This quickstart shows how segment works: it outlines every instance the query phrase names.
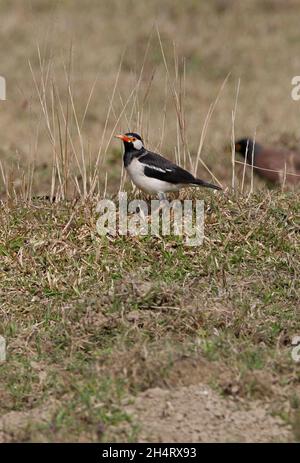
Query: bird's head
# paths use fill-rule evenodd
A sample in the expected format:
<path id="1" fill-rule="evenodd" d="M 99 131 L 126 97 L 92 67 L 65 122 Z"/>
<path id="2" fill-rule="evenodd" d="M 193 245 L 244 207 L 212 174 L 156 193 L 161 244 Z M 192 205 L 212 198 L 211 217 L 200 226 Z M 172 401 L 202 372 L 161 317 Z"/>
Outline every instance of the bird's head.
<path id="1" fill-rule="evenodd" d="M 252 157 L 252 153 L 253 151 L 255 155 L 256 148 L 257 145 L 255 143 L 252 139 L 248 138 L 242 138 L 244 139 L 239 139 L 239 140 L 235 142 L 235 151 L 239 153 L 245 158 L 246 156 L 250 158 Z"/>
<path id="2" fill-rule="evenodd" d="M 124 144 L 125 151 L 139 151 L 143 149 L 144 148 L 143 141 L 140 135 L 136 133 L 130 133 L 132 132 L 121 135 L 116 135 L 116 137 L 122 140 Z"/>

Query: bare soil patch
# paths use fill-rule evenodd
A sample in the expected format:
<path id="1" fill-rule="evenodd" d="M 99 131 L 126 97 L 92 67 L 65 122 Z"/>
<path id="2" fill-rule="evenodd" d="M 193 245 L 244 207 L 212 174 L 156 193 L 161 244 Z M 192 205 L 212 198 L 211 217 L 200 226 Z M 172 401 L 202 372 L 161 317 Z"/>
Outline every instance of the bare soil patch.
<path id="1" fill-rule="evenodd" d="M 291 429 L 280 418 L 271 416 L 265 402 L 255 401 L 246 404 L 245 400 L 234 400 L 230 398 L 223 398 L 206 385 L 200 384 L 186 387 L 181 387 L 170 390 L 159 388 L 149 389 L 137 397 L 133 404 L 127 406 L 126 411 L 134 417 L 139 429 L 139 442 L 281 442 L 286 442 L 292 440 Z M 122 434 L 122 427 L 118 432 Z"/>

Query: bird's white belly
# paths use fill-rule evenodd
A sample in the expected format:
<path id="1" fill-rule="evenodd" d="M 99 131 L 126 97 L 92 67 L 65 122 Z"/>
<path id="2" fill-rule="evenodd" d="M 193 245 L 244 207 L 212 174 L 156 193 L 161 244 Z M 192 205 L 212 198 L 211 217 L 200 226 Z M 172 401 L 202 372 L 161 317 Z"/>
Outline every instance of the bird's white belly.
<path id="1" fill-rule="evenodd" d="M 178 191 L 182 186 L 178 184 L 173 184 L 157 179 L 144 175 L 144 167 L 137 159 L 133 159 L 129 166 L 126 169 L 132 181 L 137 187 L 145 192 L 152 194 L 163 193 L 174 191 Z"/>

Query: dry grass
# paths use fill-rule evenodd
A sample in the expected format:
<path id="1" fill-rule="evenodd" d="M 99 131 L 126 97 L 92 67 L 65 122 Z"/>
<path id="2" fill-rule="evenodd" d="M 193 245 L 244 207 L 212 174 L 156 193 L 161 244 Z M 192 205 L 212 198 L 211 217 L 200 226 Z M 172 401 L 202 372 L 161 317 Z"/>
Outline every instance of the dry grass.
<path id="1" fill-rule="evenodd" d="M 42 440 L 97 440 L 99 427 L 109 435 L 110 426 L 130 419 L 122 410 L 122 399 L 128 394 L 157 385 L 171 386 L 182 384 L 183 375 L 192 383 L 199 380 L 199 372 L 194 363 L 201 365 L 201 382 L 208 382 L 220 391 L 238 398 L 272 400 L 273 412 L 290 422 L 298 409 L 299 387 L 299 371 L 291 356 L 291 339 L 299 330 L 299 265 L 297 215 L 298 206 L 292 194 L 272 193 L 262 200 L 254 195 L 251 199 L 210 198 L 210 211 L 206 218 L 206 240 L 203 246 L 191 249 L 175 238 L 133 237 L 100 238 L 95 231 L 96 212 L 93 203 L 78 204 L 75 210 L 72 203 L 51 204 L 38 201 L 27 207 L 20 204 L 2 212 L 0 245 L 1 259 L 1 333 L 8 341 L 8 360 L 1 368 L 1 414 L 11 410 L 24 411 L 42 407 L 50 396 L 57 404 L 46 427 L 32 426 L 24 435 L 24 425 L 20 432 L 5 435 L 5 439 Z M 189 375 L 182 374 L 187 368 L 190 361 Z M 129 429 L 135 430 L 133 421 Z"/>
<path id="2" fill-rule="evenodd" d="M 27 195 L 50 194 L 53 189 L 53 175 L 62 195 L 66 188 L 64 176 L 71 170 L 74 180 L 68 186 L 69 195 L 81 193 L 87 195 L 90 188 L 103 191 L 107 182 L 108 192 L 114 192 L 120 183 L 121 168 L 119 143 L 110 143 L 114 130 L 141 129 L 149 147 L 160 149 L 167 155 L 196 170 L 200 176 L 210 179 L 210 172 L 225 185 L 230 186 L 232 182 L 231 155 L 224 149 L 230 142 L 232 130 L 232 117 L 239 79 L 240 86 L 234 124 L 236 136 L 256 134 L 257 141 L 271 143 L 288 134 L 290 144 L 294 144 L 298 133 L 298 104 L 291 99 L 291 77 L 297 74 L 299 66 L 297 43 L 297 2 L 276 2 L 272 9 L 269 2 L 244 2 L 242 7 L 237 1 L 197 2 L 190 0 L 184 6 L 179 2 L 152 2 L 145 8 L 143 4 L 136 5 L 133 11 L 128 1 L 115 1 L 113 6 L 91 0 L 88 5 L 69 2 L 52 2 L 46 1 L 16 2 L 13 9 L 2 1 L 1 9 L 4 25 L 1 38 L 4 45 L 9 43 L 12 52 L 4 55 L 2 66 L 7 82 L 7 102 L 2 103 L 1 124 L 2 128 L 1 159 L 5 173 L 6 187 L 2 184 L 1 190 L 23 192 Z M 241 183 L 243 168 L 236 167 Z M 211 115 L 210 111 L 219 93 L 218 101 Z M 256 178 L 254 188 L 264 184 Z M 161 45 L 157 35 L 156 24 L 160 33 Z M 95 182 L 95 163 L 97 174 L 99 182 Z M 57 170 L 59 165 L 62 172 L 60 179 Z M 225 87 L 220 90 L 227 75 Z"/>

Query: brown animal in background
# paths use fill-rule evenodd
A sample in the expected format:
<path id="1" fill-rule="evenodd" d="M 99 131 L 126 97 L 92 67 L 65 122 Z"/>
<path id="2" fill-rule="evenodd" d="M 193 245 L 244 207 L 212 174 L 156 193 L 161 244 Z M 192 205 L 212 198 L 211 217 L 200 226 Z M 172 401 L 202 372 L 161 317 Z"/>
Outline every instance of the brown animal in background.
<path id="1" fill-rule="evenodd" d="M 254 171 L 261 177 L 272 183 L 286 183 L 292 185 L 300 184 L 300 152 L 270 147 L 264 147 L 250 139 L 244 138 L 235 142 L 235 151 L 241 154 L 245 159 L 247 164 L 252 165 L 252 156 L 253 160 Z"/>

